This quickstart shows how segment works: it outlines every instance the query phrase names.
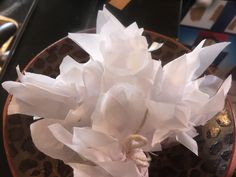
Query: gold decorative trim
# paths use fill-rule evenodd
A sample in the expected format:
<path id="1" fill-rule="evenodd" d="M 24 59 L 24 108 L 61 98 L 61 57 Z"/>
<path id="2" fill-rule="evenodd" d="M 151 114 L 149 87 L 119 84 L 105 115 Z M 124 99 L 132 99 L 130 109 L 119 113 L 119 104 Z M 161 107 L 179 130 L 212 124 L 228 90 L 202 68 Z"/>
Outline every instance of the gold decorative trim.
<path id="1" fill-rule="evenodd" d="M 2 45 L 0 49 L 0 53 L 2 53 L 6 52 L 10 45 L 13 39 L 13 36 L 11 37 Z M 10 18 L 3 16 L 0 15 L 0 22 L 10 22 L 14 24 L 15 26 L 16 24 L 17 29 L 19 27 L 18 23 L 14 20 Z"/>

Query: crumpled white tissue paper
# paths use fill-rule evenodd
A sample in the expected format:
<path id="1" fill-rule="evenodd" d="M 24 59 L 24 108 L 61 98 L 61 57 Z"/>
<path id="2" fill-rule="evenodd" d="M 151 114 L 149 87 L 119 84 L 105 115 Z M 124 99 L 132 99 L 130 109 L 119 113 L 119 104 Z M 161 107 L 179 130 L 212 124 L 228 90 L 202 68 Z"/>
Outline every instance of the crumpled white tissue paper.
<path id="1" fill-rule="evenodd" d="M 161 62 L 152 59 L 150 51 L 159 49 L 163 44 L 153 43 L 149 49 L 146 38 L 142 35 L 143 29 L 138 27 L 135 22 L 126 28 L 105 8 L 98 12 L 96 34 L 76 33 L 71 33 L 67 36 L 74 41 L 90 55 L 90 60 L 84 64 L 79 64 L 70 57 L 65 57 L 60 66 L 60 74 L 54 79 L 43 75 L 26 72 L 22 73 L 17 67 L 19 82 L 7 81 L 1 85 L 13 96 L 8 109 L 8 114 L 25 114 L 44 118 L 37 121 L 31 125 L 32 140 L 38 149 L 49 156 L 62 160 L 73 168 L 75 177 L 148 177 L 148 168 L 150 160 L 146 152 L 157 151 L 161 150 L 161 142 L 168 138 L 173 138 L 197 155 L 198 151 L 197 143 L 193 138 L 197 135 L 196 126 L 203 125 L 216 114 L 223 109 L 226 96 L 231 85 L 231 75 L 224 81 L 212 75 L 205 75 L 201 77 L 203 73 L 219 54 L 229 43 L 225 42 L 206 47 L 203 47 L 204 40 L 191 52 L 176 59 L 162 67 Z"/>

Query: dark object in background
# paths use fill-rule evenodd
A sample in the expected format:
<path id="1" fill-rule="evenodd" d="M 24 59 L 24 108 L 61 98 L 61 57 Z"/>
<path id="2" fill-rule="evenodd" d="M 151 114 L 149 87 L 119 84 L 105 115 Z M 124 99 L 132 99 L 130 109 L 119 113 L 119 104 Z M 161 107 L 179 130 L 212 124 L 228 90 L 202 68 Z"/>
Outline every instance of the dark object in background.
<path id="1" fill-rule="evenodd" d="M 180 19 L 181 14 L 181 10 L 182 0 L 164 0 L 166 1 L 160 0 L 132 0 L 122 11 L 110 5 L 106 7 L 119 19 L 121 19 L 121 22 L 126 26 L 136 21 L 139 27 L 143 27 L 144 29 L 157 32 L 165 35 L 170 37 L 177 38 L 178 32 L 178 27 Z"/>
<path id="2" fill-rule="evenodd" d="M 1 32 L 0 37 L 2 41 L 0 42 L 4 45 L 0 45 L 0 79 L 2 75 L 2 72 L 4 72 L 5 66 L 7 64 L 20 40 L 28 21 L 32 11 L 36 4 L 37 0 L 3 0 L 1 1 L 0 2 L 0 24 L 4 24 L 9 22 L 13 24 L 6 26 L 4 25 Z M 5 39 L 9 38 L 7 41 Z"/>
<path id="3" fill-rule="evenodd" d="M 0 0 L 0 14 L 1 16 L 5 16 L 9 18 L 11 18 L 18 22 L 20 24 L 22 24 L 24 20 L 27 15 L 26 13 L 28 12 L 31 6 L 35 0 Z"/>
<path id="4" fill-rule="evenodd" d="M 10 22 L 2 21 L 0 16 L 0 72 L 1 74 L 2 67 L 4 64 L 8 56 L 9 52 L 9 50 L 11 46 L 13 39 L 13 37 L 17 31 L 18 27 L 17 28 L 17 24 L 14 23 L 9 21 Z"/>
<path id="5" fill-rule="evenodd" d="M 17 29 L 16 25 L 10 22 L 5 23 L 1 24 L 0 25 L 0 49 L 1 47 L 10 37 L 14 35 Z"/>
<path id="6" fill-rule="evenodd" d="M 184 17 L 192 5 L 194 4 L 195 0 L 183 0 L 182 4 L 182 8 L 181 17 L 182 19 Z"/>
<path id="7" fill-rule="evenodd" d="M 207 39 L 207 43 L 213 43 L 227 41 L 232 43 L 225 48 L 210 67 L 211 73 L 218 76 L 218 77 L 225 78 L 232 72 L 232 79 L 231 88 L 228 95 L 235 110 L 236 110 L 236 82 L 235 77 L 236 59 L 235 61 L 236 53 L 235 49 L 236 41 L 236 19 L 235 21 L 236 13 L 236 2 L 228 1 L 218 0 L 213 3 L 212 7 L 206 8 L 200 8 L 196 5 L 193 6 L 185 16 L 182 21 L 180 27 L 179 40 L 183 43 L 191 48 L 195 47 L 197 43 L 203 39 Z M 236 164 L 235 157 L 236 157 L 234 154 L 231 165 L 228 169 L 229 169 L 229 174 L 232 174 Z"/>

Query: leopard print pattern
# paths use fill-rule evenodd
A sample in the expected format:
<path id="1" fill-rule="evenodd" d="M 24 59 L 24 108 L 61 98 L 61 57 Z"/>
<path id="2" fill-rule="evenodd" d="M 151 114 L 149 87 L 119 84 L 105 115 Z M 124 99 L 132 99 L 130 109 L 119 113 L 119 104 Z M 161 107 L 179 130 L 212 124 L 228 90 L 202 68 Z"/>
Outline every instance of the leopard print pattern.
<path id="1" fill-rule="evenodd" d="M 232 157 L 232 152 L 234 141 L 234 124 L 232 111 L 228 102 L 227 102 L 224 110 L 213 118 L 205 125 L 197 128 L 199 134 L 196 138 L 199 148 L 199 156 L 195 155 L 183 146 L 178 144 L 170 148 L 163 149 L 163 151 L 152 154 L 151 155 L 152 160 L 150 166 L 150 177 L 222 177 L 225 175 L 228 166 Z M 15 177 L 73 177 L 72 169 L 59 160 L 50 158 L 38 150 L 33 144 L 29 128 L 30 124 L 34 122 L 32 117 L 18 114 L 5 116 L 5 128 L 4 140 L 8 159 L 12 171 Z M 67 55 L 69 55 L 77 61 L 82 63 L 86 62 L 89 58 L 88 54 L 85 52 L 72 41 L 68 38 L 64 38 L 46 49 L 33 59 L 31 63 L 26 67 L 26 71 L 48 75 L 51 77 L 56 77 L 59 73 L 59 66 L 63 58 Z M 152 32 L 145 31 L 144 35 L 145 35 L 150 45 L 153 41 L 165 43 L 162 48 L 151 53 L 154 59 L 161 59 L 165 64 L 183 54 L 188 52 L 189 50 L 174 40 Z"/>

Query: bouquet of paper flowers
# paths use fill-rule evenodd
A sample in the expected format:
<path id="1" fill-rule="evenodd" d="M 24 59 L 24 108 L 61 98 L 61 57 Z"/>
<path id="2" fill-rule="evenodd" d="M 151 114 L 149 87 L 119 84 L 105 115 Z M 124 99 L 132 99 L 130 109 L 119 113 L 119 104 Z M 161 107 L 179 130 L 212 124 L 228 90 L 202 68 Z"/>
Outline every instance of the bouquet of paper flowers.
<path id="1" fill-rule="evenodd" d="M 197 143 L 193 138 L 198 134 L 195 127 L 204 124 L 216 114 L 223 109 L 226 96 L 231 84 L 231 75 L 224 82 L 214 75 L 202 75 L 215 58 L 228 44 L 227 42 L 220 43 L 207 47 L 203 47 L 204 40 L 191 52 L 182 56 L 163 66 L 160 61 L 152 60 L 151 51 L 156 50 L 162 45 L 154 42 L 149 48 L 146 38 L 142 35 L 143 29 L 138 27 L 135 22 L 126 28 L 105 8 L 98 12 L 96 34 L 76 33 L 69 34 L 68 37 L 74 41 L 90 55 L 89 61 L 84 64 L 78 63 L 68 56 L 64 58 L 60 66 L 60 73 L 55 79 L 48 76 L 26 72 L 21 73 L 17 67 L 19 82 L 8 81 L 1 84 L 13 96 L 8 109 L 8 114 L 24 114 L 42 118 L 31 125 L 31 133 L 34 144 L 40 151 L 53 158 L 60 159 L 73 168 L 75 177 L 148 177 L 148 169 L 150 161 L 148 153 L 154 151 L 160 151 L 162 142 L 167 139 L 179 142 L 197 155 L 198 151 Z"/>

